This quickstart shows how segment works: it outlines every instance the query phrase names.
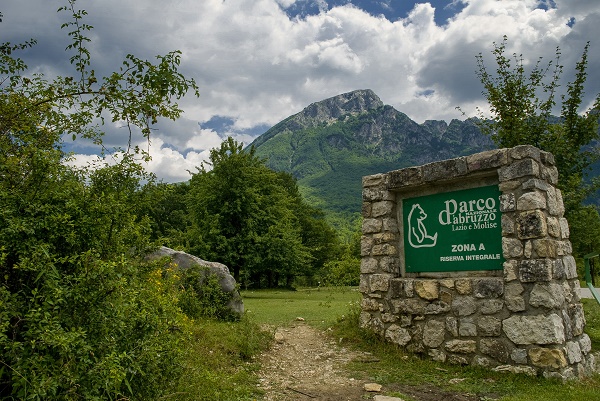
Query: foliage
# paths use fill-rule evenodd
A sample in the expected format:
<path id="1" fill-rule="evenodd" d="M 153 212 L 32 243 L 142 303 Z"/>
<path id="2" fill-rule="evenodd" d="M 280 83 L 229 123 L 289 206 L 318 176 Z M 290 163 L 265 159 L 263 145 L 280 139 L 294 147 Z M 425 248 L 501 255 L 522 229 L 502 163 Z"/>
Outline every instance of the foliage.
<path id="1" fill-rule="evenodd" d="M 589 252 L 591 243 L 597 246 L 598 238 L 592 239 L 589 235 L 589 230 L 598 231 L 600 219 L 592 210 L 582 210 L 582 203 L 597 187 L 597 183 L 585 179 L 592 164 L 600 158 L 595 146 L 598 139 L 598 110 L 600 106 L 600 96 L 597 96 L 592 108 L 580 113 L 584 92 L 589 44 L 584 47 L 583 54 L 575 67 L 576 73 L 574 81 L 567 84 L 566 95 L 561 96 L 561 118 L 552 117 L 552 112 L 556 104 L 556 92 L 559 85 L 563 67 L 559 64 L 561 52 L 557 47 L 555 60 L 544 65 L 540 58 L 528 74 L 523 56 L 514 54 L 510 57 L 505 54 L 508 41 L 506 35 L 500 44 L 494 43 L 493 53 L 497 66 L 495 74 L 488 72 L 481 54 L 477 56 L 479 78 L 484 86 L 483 94 L 489 103 L 491 112 L 489 117 L 480 112 L 479 126 L 501 147 L 511 147 L 524 144 L 534 145 L 553 154 L 560 174 L 559 186 L 563 192 L 566 214 L 570 221 L 574 246 L 580 252 Z M 584 221 L 582 214 L 594 219 Z"/>
<path id="2" fill-rule="evenodd" d="M 159 117 L 176 118 L 182 113 L 175 101 L 190 89 L 197 91 L 195 83 L 177 72 L 181 54 L 176 51 L 160 57 L 153 63 L 128 55 L 119 71 L 101 79 L 96 77 L 86 44 L 91 40 L 85 35 L 93 28 L 83 22 L 86 12 L 75 8 L 75 0 L 70 0 L 58 11 L 70 13 L 71 20 L 62 26 L 69 29 L 72 44 L 68 46 L 75 75 L 48 80 L 43 75 L 31 72 L 22 60 L 13 55 L 19 51 L 35 45 L 35 40 L 16 45 L 5 43 L 0 46 L 0 315 L 0 394 L 1 398 L 58 400 L 155 399 L 169 391 L 172 378 L 179 376 L 186 321 L 176 307 L 178 294 L 175 287 L 153 268 L 140 264 L 136 258 L 149 248 L 150 223 L 140 210 L 141 181 L 151 179 L 135 161 L 135 153 L 124 153 L 115 165 L 80 170 L 66 165 L 61 139 L 65 134 L 92 139 L 101 145 L 102 133 L 98 124 L 107 119 L 126 123 L 131 137 L 137 126 L 146 137 L 150 134 L 150 127 Z"/>
<path id="3" fill-rule="evenodd" d="M 209 272 L 208 268 L 196 265 L 189 268 L 180 270 L 177 280 L 180 291 L 178 305 L 185 314 L 191 318 L 213 318 L 221 320 L 236 320 L 239 316 L 234 315 L 227 306 L 229 302 L 232 298 L 232 294 L 223 291 L 220 286 L 218 276 Z"/>
<path id="4" fill-rule="evenodd" d="M 310 269 L 313 260 L 326 257 L 321 249 L 330 243 L 321 236 L 313 236 L 320 230 L 324 235 L 333 233 L 319 218 L 318 213 L 304 204 L 290 176 L 278 174 L 266 167 L 263 161 L 256 156 L 253 149 L 246 151 L 233 138 L 229 138 L 217 149 L 211 150 L 210 157 L 211 170 L 207 170 L 204 165 L 191 178 L 188 207 L 194 223 L 189 240 L 191 253 L 226 264 L 233 272 L 234 278 L 245 285 L 274 287 L 281 284 L 291 286 L 294 277 Z M 318 243 L 312 242 L 315 237 Z"/>

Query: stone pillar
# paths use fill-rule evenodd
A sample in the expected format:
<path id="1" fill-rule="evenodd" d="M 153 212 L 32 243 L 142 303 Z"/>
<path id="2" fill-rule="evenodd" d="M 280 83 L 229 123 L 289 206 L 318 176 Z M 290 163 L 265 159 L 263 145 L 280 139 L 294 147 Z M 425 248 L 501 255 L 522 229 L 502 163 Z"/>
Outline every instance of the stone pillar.
<path id="1" fill-rule="evenodd" d="M 558 175 L 553 156 L 532 146 L 520 146 L 510 149 L 501 149 L 363 178 L 363 225 L 360 291 L 363 295 L 360 324 L 388 340 L 404 347 L 409 351 L 425 354 L 435 360 L 461 364 L 477 365 L 500 371 L 508 371 L 568 379 L 583 376 L 595 368 L 590 339 L 584 332 L 585 319 L 579 297 L 579 283 L 571 247 L 561 192 L 556 187 Z M 406 273 L 403 264 L 403 226 L 399 211 L 405 194 L 427 194 L 474 187 L 491 182 L 499 187 L 502 235 L 503 271 L 470 271 L 432 274 Z"/>

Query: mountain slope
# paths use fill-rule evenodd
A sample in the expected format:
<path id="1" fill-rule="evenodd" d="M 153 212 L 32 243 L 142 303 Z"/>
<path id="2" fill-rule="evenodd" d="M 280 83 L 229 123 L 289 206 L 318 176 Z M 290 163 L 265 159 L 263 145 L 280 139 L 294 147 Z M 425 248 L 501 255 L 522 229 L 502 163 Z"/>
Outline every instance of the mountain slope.
<path id="1" fill-rule="evenodd" d="M 297 178 L 301 189 L 310 202 L 328 211 L 346 215 L 360 212 L 362 200 L 361 193 L 361 180 L 363 176 L 473 153 L 494 148 L 493 144 L 472 122 L 455 120 L 448 124 L 444 121 L 428 121 L 418 124 L 402 113 L 383 103 L 372 90 L 357 90 L 312 104 L 300 112 L 283 120 L 253 142 L 257 155 L 267 159 L 267 165 L 275 170 L 289 172 Z"/>

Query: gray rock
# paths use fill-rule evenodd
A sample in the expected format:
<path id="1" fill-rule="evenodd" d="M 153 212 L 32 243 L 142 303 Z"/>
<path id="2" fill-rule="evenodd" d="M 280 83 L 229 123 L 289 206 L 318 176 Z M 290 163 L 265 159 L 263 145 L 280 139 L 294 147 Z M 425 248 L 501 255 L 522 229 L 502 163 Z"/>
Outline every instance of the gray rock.
<path id="1" fill-rule="evenodd" d="M 565 331 L 562 318 L 555 314 L 547 316 L 512 316 L 506 319 L 502 323 L 503 331 L 512 342 L 519 345 L 534 344 L 559 344 L 565 342 Z"/>
<path id="2" fill-rule="evenodd" d="M 543 307 L 549 309 L 556 309 L 562 306 L 565 301 L 564 291 L 562 285 L 552 282 L 554 283 L 536 283 L 533 288 L 530 295 L 529 304 L 535 307 Z"/>
<path id="3" fill-rule="evenodd" d="M 244 304 L 237 288 L 237 283 L 229 271 L 228 267 L 220 263 L 206 261 L 192 255 L 165 247 L 160 247 L 157 251 L 153 252 L 146 256 L 146 260 L 151 261 L 160 259 L 164 257 L 169 257 L 172 264 L 176 265 L 180 270 L 185 270 L 195 266 L 200 266 L 206 268 L 206 274 L 215 274 L 218 278 L 220 287 L 224 292 L 232 294 L 232 298 L 227 305 L 231 311 L 239 315 L 244 314 Z"/>
<path id="4" fill-rule="evenodd" d="M 444 340 L 445 334 L 445 326 L 444 322 L 437 321 L 435 320 L 431 320 L 425 324 L 423 335 L 423 342 L 425 346 L 432 348 L 436 348 L 440 346 Z"/>

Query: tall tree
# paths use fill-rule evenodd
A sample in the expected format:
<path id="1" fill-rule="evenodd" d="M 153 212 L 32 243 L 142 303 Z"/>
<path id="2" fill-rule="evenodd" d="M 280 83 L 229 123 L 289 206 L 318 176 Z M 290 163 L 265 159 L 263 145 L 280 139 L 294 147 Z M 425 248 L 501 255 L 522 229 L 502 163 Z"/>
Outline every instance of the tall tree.
<path id="1" fill-rule="evenodd" d="M 584 94 L 589 43 L 585 45 L 582 55 L 575 67 L 575 79 L 566 85 L 566 93 L 561 96 L 561 117 L 553 117 L 563 67 L 560 63 L 561 52 L 557 47 L 555 59 L 545 64 L 540 57 L 528 73 L 523 55 L 506 56 L 508 40 L 506 36 L 500 44 L 494 43 L 493 53 L 496 64 L 495 74 L 488 70 L 481 52 L 477 57 L 478 70 L 477 74 L 484 87 L 483 94 L 489 103 L 491 116 L 480 111 L 478 123 L 484 132 L 488 133 L 499 147 L 511 147 L 523 144 L 530 144 L 552 153 L 555 157 L 560 176 L 559 187 L 563 191 L 566 213 L 572 227 L 574 248 L 581 252 L 588 252 L 590 247 L 600 245 L 600 239 L 589 239 L 589 226 L 600 227 L 600 218 L 592 206 L 584 206 L 582 202 L 598 188 L 598 182 L 588 175 L 591 165 L 600 159 L 597 147 L 598 135 L 598 113 L 600 109 L 600 96 L 596 96 L 593 106 L 587 110 L 581 110 Z M 584 224 L 583 214 L 590 220 Z"/>

